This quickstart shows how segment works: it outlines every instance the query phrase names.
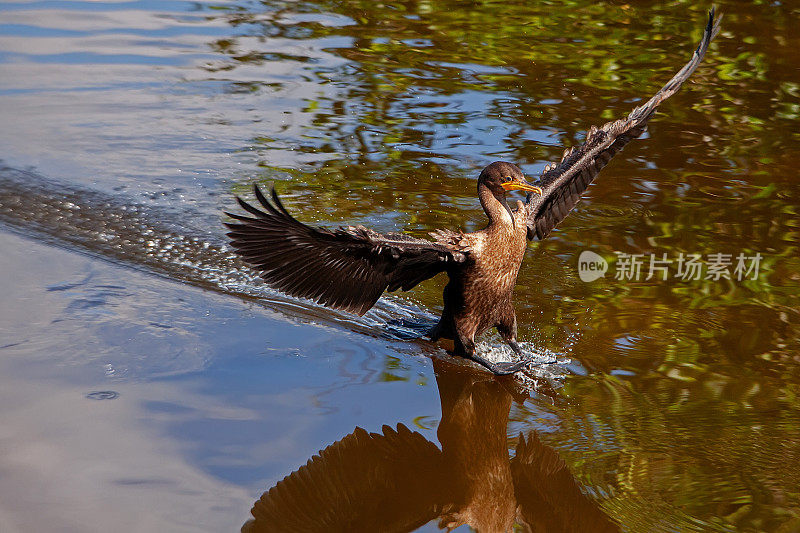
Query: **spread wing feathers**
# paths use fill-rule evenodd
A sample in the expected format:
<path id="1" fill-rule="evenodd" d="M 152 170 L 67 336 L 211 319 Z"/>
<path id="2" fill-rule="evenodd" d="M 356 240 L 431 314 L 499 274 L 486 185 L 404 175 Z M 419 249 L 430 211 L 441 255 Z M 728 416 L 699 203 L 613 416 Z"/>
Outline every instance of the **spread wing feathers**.
<path id="1" fill-rule="evenodd" d="M 607 123 L 600 128 L 593 127 L 588 131 L 584 145 L 566 150 L 560 162 L 546 167 L 537 184 L 544 190 L 541 196 L 528 195 L 528 238 L 544 239 L 555 226 L 563 220 L 579 200 L 581 195 L 605 165 L 629 142 L 642 134 L 659 104 L 674 94 L 696 69 L 704 57 L 712 40 L 718 34 L 720 17 L 715 20 L 715 11 L 712 7 L 709 13 L 708 22 L 701 42 L 688 63 L 646 103 L 636 108 L 624 119 Z"/>
<path id="2" fill-rule="evenodd" d="M 255 185 L 254 191 L 261 208 L 256 208 L 237 197 L 238 204 L 253 217 L 225 213 L 237 222 L 226 224 L 233 249 L 258 270 L 269 285 L 288 294 L 313 300 L 324 305 L 362 315 L 372 307 L 385 290 L 408 290 L 420 282 L 466 260 L 467 253 L 451 247 L 397 233 L 380 234 L 362 226 L 340 228 L 333 230 L 310 227 L 298 221 L 287 212 L 273 188 L 270 202 Z"/>
<path id="3" fill-rule="evenodd" d="M 396 430 L 384 425 L 381 433 L 370 433 L 358 427 L 350 434 L 322 450 L 305 464 L 264 493 L 252 508 L 253 519 L 245 524 L 241 531 L 248 533 L 267 532 L 412 531 L 439 516 L 450 495 L 443 469 L 442 452 L 419 433 L 410 431 L 405 425 L 399 423 Z"/>
<path id="4" fill-rule="evenodd" d="M 510 465 L 516 498 L 517 498 L 520 521 L 527 526 L 526 531 L 552 531 L 575 532 L 590 531 L 600 533 L 619 532 L 619 528 L 602 510 L 597 502 L 585 494 L 563 460 L 554 449 L 543 444 L 535 432 L 530 432 L 526 440 L 525 435 L 520 434 L 515 456 L 511 460 Z"/>

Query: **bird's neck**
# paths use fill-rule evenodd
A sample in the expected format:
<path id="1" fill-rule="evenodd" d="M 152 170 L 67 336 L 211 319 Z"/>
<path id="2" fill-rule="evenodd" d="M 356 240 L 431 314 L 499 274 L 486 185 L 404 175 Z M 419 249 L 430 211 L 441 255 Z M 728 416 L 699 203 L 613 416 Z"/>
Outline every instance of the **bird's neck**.
<path id="1" fill-rule="evenodd" d="M 507 202 L 504 191 L 499 193 L 500 198 L 481 182 L 478 187 L 478 195 L 482 206 L 489 220 L 489 227 L 503 227 L 514 228 L 513 215 Z"/>

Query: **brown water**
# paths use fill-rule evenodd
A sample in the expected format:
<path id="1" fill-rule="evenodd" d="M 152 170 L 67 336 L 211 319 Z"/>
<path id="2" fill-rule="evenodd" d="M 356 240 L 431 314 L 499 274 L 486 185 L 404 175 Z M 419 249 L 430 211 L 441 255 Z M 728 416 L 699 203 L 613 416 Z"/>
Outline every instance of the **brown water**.
<path id="1" fill-rule="evenodd" d="M 684 64 L 701 35 L 707 5 L 492 2 L 305 2 L 56 1 L 0 4 L 0 289 L 0 531 L 162 531 L 301 530 L 309 523 L 331 530 L 438 530 L 439 526 L 499 530 L 516 522 L 536 531 L 800 531 L 800 279 L 797 160 L 800 150 L 800 9 L 789 3 L 720 3 L 722 31 L 692 80 L 660 109 L 644 139 L 634 142 L 608 166 L 582 202 L 548 240 L 530 245 L 515 297 L 522 341 L 560 361 L 519 380 L 499 380 L 450 361 L 439 346 L 393 339 L 385 326 L 391 319 L 437 314 L 443 279 L 384 299 L 363 320 L 288 298 L 267 289 L 225 247 L 220 211 L 254 184 L 274 182 L 300 220 L 328 225 L 361 223 L 382 231 L 404 229 L 421 236 L 438 227 L 477 229 L 485 219 L 474 197 L 476 175 L 490 160 L 511 159 L 533 177 L 592 125 L 623 116 Z M 605 278 L 582 282 L 577 259 L 587 249 L 610 262 Z M 681 254 L 703 256 L 701 279 L 680 279 L 676 263 Z M 714 254 L 728 254 L 730 279 L 705 279 Z M 639 279 L 622 279 L 624 255 L 643 254 Z M 737 255 L 761 257 L 758 272 L 738 280 Z M 652 255 L 673 261 L 665 275 L 647 276 Z M 503 354 L 495 336 L 486 337 L 482 350 Z"/>

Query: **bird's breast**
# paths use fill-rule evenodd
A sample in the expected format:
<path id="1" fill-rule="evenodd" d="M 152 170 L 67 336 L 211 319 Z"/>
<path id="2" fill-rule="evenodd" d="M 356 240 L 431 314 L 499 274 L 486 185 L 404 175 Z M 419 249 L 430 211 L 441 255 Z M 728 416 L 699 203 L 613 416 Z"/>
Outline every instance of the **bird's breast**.
<path id="1" fill-rule="evenodd" d="M 495 231 L 484 234 L 478 245 L 474 247 L 474 262 L 465 273 L 465 281 L 476 290 L 480 287 L 480 292 L 485 294 L 490 293 L 501 295 L 509 294 L 516 282 L 518 272 L 524 255 L 526 243 L 524 233 L 517 234 L 513 231 Z"/>

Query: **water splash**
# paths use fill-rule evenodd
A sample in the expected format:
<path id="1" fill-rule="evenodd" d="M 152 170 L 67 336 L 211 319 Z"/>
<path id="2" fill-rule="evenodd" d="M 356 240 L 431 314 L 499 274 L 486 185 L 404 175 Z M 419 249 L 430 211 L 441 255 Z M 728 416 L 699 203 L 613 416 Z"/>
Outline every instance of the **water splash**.
<path id="1" fill-rule="evenodd" d="M 519 342 L 526 357 L 531 357 L 530 363 L 525 370 L 516 374 L 516 378 L 527 388 L 536 389 L 539 382 L 544 381 L 552 383 L 558 382 L 568 374 L 566 366 L 572 362 L 565 351 L 554 352 L 548 349 L 539 347 L 535 342 Z M 492 362 L 515 361 L 520 360 L 519 356 L 512 351 L 508 345 L 498 342 L 483 342 L 476 344 L 479 355 Z"/>

